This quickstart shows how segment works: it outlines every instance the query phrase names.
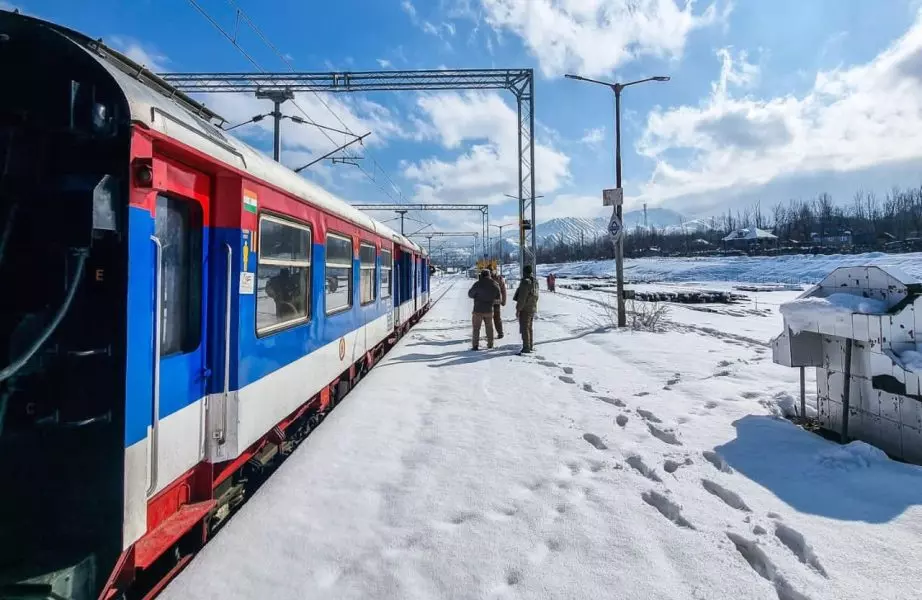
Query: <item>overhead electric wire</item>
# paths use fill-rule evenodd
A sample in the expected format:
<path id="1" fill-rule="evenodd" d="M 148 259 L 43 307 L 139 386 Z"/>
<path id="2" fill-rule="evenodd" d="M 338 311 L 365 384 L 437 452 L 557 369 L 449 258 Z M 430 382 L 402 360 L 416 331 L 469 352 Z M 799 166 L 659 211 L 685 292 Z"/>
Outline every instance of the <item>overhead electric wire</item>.
<path id="1" fill-rule="evenodd" d="M 228 4 L 235 10 L 238 17 L 242 17 L 260 39 L 288 68 L 290 72 L 297 72 L 291 60 L 275 46 L 243 9 L 233 0 L 227 0 Z M 382 186 L 378 183 L 373 174 L 369 174 L 360 164 L 354 163 L 364 175 L 392 200 L 399 203 L 409 203 L 398 187 L 383 168 L 373 156 L 367 156 L 374 165 L 373 169 L 378 169 L 398 196 L 397 200 Z M 358 137 L 344 121 L 329 105 L 317 91 L 311 90 L 316 98 L 343 127 L 348 134 L 354 137 Z M 295 107 L 307 117 L 306 112 L 299 106 L 295 100 L 291 100 Z M 344 156 L 357 161 L 357 157 L 344 151 Z M 236 46 L 240 48 L 235 39 L 230 38 L 225 32 L 225 36 Z M 336 143 L 330 137 L 326 136 L 332 143 Z M 310 121 L 315 126 L 322 127 L 314 122 Z M 416 214 L 420 211 L 412 211 Z M 258 67 L 261 72 L 265 71 Z"/>
<path id="2" fill-rule="evenodd" d="M 191 5 L 201 14 L 261 73 L 267 72 L 262 67 L 237 41 L 236 36 L 229 33 L 195 0 L 188 0 Z M 294 66 L 262 32 L 242 8 L 232 1 L 228 0 L 228 4 L 235 9 L 238 18 L 242 17 L 257 35 L 288 67 L 291 72 L 295 72 Z M 389 198 L 395 202 L 407 204 L 407 200 L 380 165 L 373 157 L 368 157 L 381 172 L 388 181 L 393 189 L 397 192 L 398 198 L 394 198 L 388 190 L 376 180 L 373 174 L 369 174 L 361 165 L 356 164 L 360 171 Z M 317 127 L 332 144 L 338 144 L 325 130 L 330 128 L 317 124 L 293 98 L 292 103 L 305 118 L 306 122 Z M 344 128 L 347 135 L 357 137 L 343 120 L 336 114 L 316 91 L 312 91 L 320 102 L 336 119 Z M 345 156 L 353 160 L 360 160 L 357 156 L 346 154 Z"/>

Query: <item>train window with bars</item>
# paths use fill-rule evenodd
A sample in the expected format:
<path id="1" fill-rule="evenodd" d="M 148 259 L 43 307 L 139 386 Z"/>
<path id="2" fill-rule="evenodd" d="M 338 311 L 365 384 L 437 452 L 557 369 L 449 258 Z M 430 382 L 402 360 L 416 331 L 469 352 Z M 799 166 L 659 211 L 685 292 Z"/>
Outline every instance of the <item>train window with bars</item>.
<path id="1" fill-rule="evenodd" d="M 258 334 L 270 333 L 306 322 L 310 315 L 309 305 L 311 253 L 311 229 L 307 226 L 268 215 L 262 215 L 259 221 L 257 281 L 256 290 L 256 328 Z"/>
<path id="2" fill-rule="evenodd" d="M 202 209 L 196 202 L 157 195 L 155 225 L 155 235 L 161 246 L 161 341 L 160 356 L 191 352 L 199 346 L 201 335 L 202 301 L 201 297 L 202 257 Z"/>
<path id="3" fill-rule="evenodd" d="M 392 259 L 392 254 L 390 250 L 382 249 L 381 254 L 380 294 L 382 299 L 386 299 L 391 297 L 391 275 L 393 266 Z"/>
<path id="4" fill-rule="evenodd" d="M 330 233 L 326 239 L 326 264 L 325 283 L 326 313 L 330 314 L 347 309 L 352 306 L 353 261 L 352 239 L 341 235 Z"/>
<path id="5" fill-rule="evenodd" d="M 362 243 L 360 246 L 360 301 L 363 306 L 374 302 L 376 298 L 375 273 L 376 275 L 376 259 L 377 255 L 376 248 L 370 244 Z"/>

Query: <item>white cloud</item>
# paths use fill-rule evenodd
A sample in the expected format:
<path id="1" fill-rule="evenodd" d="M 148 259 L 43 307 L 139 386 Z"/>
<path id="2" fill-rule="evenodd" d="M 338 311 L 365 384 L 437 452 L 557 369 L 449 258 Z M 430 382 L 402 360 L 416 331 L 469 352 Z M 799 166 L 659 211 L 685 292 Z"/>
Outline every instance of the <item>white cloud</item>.
<path id="1" fill-rule="evenodd" d="M 401 3 L 401 7 L 410 17 L 415 23 L 417 18 L 417 12 L 415 7 L 410 0 L 403 0 Z"/>
<path id="2" fill-rule="evenodd" d="M 382 59 L 378 58 L 377 61 L 381 68 L 385 69 L 389 69 L 393 67 L 393 65 L 391 61 L 386 59 Z"/>
<path id="3" fill-rule="evenodd" d="M 816 73 L 812 89 L 801 97 L 789 95 L 764 99 L 735 93 L 734 87 L 749 84 L 758 72 L 740 56 L 735 59 L 729 51 L 720 51 L 721 70 L 709 96 L 698 106 L 683 106 L 650 112 L 643 135 L 637 146 L 638 152 L 657 162 L 651 180 L 639 187 L 643 199 L 655 202 L 698 195 L 713 197 L 716 192 L 765 185 L 779 178 L 827 172 L 852 172 L 896 162 L 922 159 L 922 146 L 918 142 L 922 124 L 922 12 L 906 33 L 868 63 Z"/>
<path id="4" fill-rule="evenodd" d="M 561 194 L 547 200 L 541 198 L 537 207 L 538 223 L 555 218 L 575 217 L 580 218 L 588 218 L 597 217 L 606 212 L 610 214 L 611 208 L 603 208 L 602 203 L 601 192 L 597 195 Z"/>
<path id="5" fill-rule="evenodd" d="M 470 92 L 420 96 L 418 104 L 425 117 L 421 120 L 420 135 L 425 138 L 437 139 L 446 149 L 453 150 L 471 144 L 453 160 L 434 158 L 404 164 L 403 176 L 416 182 L 416 198 L 421 201 L 466 202 L 500 204 L 507 201 L 503 194 L 513 194 L 518 190 L 517 116 L 497 93 Z M 537 193 L 549 193 L 560 188 L 569 177 L 569 158 L 549 145 L 538 143 L 535 147 L 535 168 Z"/>
<path id="6" fill-rule="evenodd" d="M 572 69 L 590 77 L 609 74 L 617 67 L 639 56 L 681 58 L 688 36 L 692 31 L 726 19 L 731 5 L 728 1 L 715 0 L 702 11 L 696 13 L 692 0 L 680 7 L 676 0 L 481 0 L 486 14 L 485 19 L 496 31 L 507 30 L 519 36 L 538 60 L 545 76 L 556 76 Z"/>
<path id="7" fill-rule="evenodd" d="M 115 35 L 108 38 L 114 48 L 118 50 L 131 59 L 153 72 L 165 72 L 170 61 L 168 57 L 149 47 L 145 48 L 141 43 L 131 38 Z"/>
<path id="8" fill-rule="evenodd" d="M 604 140 L 605 132 L 605 127 L 598 127 L 587 130 L 580 141 L 583 143 L 591 145 L 600 143 Z"/>

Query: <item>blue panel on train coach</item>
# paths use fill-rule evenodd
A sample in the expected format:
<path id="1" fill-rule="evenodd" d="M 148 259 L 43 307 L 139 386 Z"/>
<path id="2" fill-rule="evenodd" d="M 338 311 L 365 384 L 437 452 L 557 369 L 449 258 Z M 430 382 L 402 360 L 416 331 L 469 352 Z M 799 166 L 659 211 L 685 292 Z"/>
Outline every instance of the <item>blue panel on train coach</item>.
<path id="1" fill-rule="evenodd" d="M 129 265 L 127 299 L 128 312 L 127 319 L 127 333 L 125 431 L 125 446 L 128 447 L 146 437 L 151 420 L 153 357 L 152 316 L 154 311 L 153 298 L 153 253 L 150 237 L 154 231 L 154 223 L 148 210 L 130 207 L 128 218 L 128 245 Z"/>
<path id="2" fill-rule="evenodd" d="M 194 244 L 181 252 L 191 253 L 185 258 L 196 266 L 197 277 L 191 277 L 170 288 L 175 281 L 164 281 L 163 299 L 170 302 L 178 295 L 182 304 L 174 307 L 162 307 L 161 316 L 195 312 L 199 317 L 185 322 L 193 329 L 178 331 L 183 339 L 177 339 L 167 322 L 161 333 L 161 357 L 154 357 L 154 323 L 156 295 L 156 251 L 151 236 L 156 234 L 156 221 L 147 210 L 131 207 L 129 211 L 129 253 L 125 441 L 127 447 L 145 438 L 152 421 L 154 359 L 160 359 L 160 401 L 158 418 L 163 419 L 200 400 L 214 383 L 206 367 L 208 290 L 211 286 L 205 251 L 209 246 L 209 230 L 198 223 L 189 229 L 196 237 Z M 170 223 L 159 235 L 164 265 L 178 259 L 175 240 L 168 239 L 176 224 Z"/>
<path id="3" fill-rule="evenodd" d="M 283 330 L 262 335 L 256 335 L 256 294 L 240 295 L 239 328 L 239 360 L 234 388 L 241 388 L 262 378 L 342 337 L 362 328 L 366 322 L 387 314 L 387 304 L 381 301 L 379 293 L 376 302 L 361 308 L 359 294 L 360 262 L 354 258 L 352 273 L 352 306 L 348 309 L 330 315 L 326 315 L 325 276 L 326 245 L 314 243 L 311 260 L 310 317 L 308 321 Z"/>

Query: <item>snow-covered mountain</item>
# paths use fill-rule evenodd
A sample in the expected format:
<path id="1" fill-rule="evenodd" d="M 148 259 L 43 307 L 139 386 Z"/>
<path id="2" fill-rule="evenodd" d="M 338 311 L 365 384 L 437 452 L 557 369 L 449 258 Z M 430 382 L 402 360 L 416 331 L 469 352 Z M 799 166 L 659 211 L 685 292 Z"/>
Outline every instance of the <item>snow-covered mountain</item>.
<path id="1" fill-rule="evenodd" d="M 588 242 L 598 237 L 606 235 L 608 219 L 603 217 L 587 218 L 565 217 L 567 218 L 557 218 L 538 224 L 536 233 L 539 245 L 552 245 L 562 242 L 566 244 L 578 243 L 582 241 Z"/>
<path id="2" fill-rule="evenodd" d="M 648 208 L 647 213 L 647 221 L 646 226 L 651 228 L 662 229 L 674 226 L 680 226 L 686 219 L 683 215 L 673 210 L 662 208 Z M 626 228 L 630 229 L 644 226 L 644 215 L 643 210 L 635 210 L 624 213 L 623 220 Z"/>
<path id="3" fill-rule="evenodd" d="M 583 218 L 568 217 L 552 219 L 539 224 L 537 228 L 538 245 L 552 245 L 561 242 L 568 244 L 590 241 L 601 236 L 606 236 L 610 217 Z M 655 208 L 647 210 L 647 226 L 661 230 L 673 228 L 681 232 L 684 219 L 683 215 L 668 209 Z M 628 230 L 643 227 L 644 223 L 644 215 L 642 210 L 626 212 L 623 217 L 625 226 Z M 689 232 L 700 231 L 705 228 L 703 223 L 696 220 L 686 222 L 685 226 Z"/>

